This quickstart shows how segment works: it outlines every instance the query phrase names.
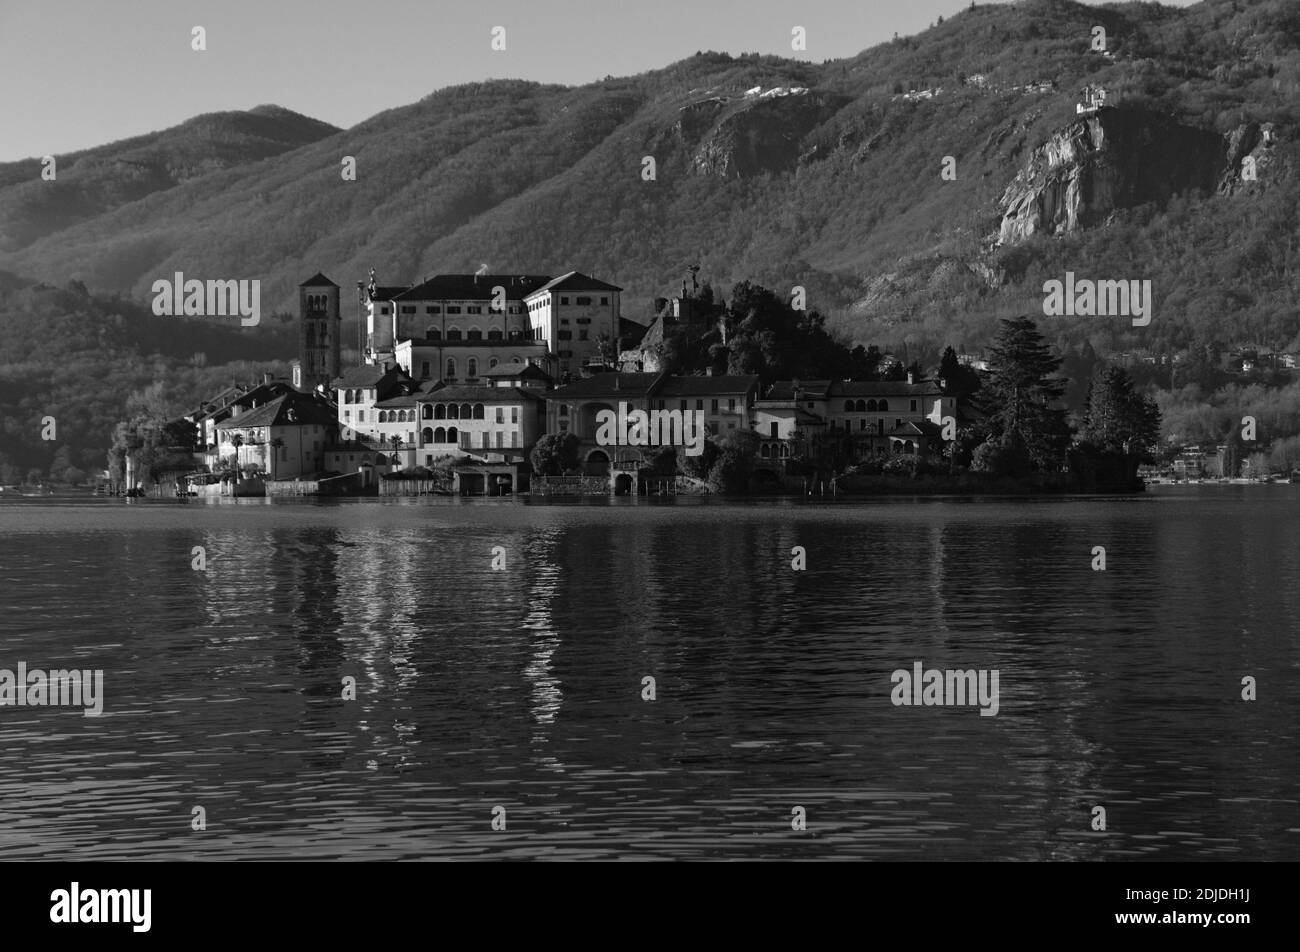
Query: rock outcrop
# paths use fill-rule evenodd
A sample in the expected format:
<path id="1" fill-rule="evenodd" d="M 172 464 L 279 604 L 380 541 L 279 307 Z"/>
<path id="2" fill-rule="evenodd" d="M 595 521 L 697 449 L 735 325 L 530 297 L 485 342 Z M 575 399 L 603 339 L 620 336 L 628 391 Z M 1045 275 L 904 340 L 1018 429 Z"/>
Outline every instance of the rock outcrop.
<path id="1" fill-rule="evenodd" d="M 806 150 L 805 137 L 835 113 L 847 101 L 842 97 L 814 92 L 795 95 L 747 98 L 739 105 L 711 100 L 684 108 L 675 130 L 681 138 L 694 147 L 690 165 L 696 173 L 727 178 L 747 178 L 766 173 L 779 173 L 793 170 Z"/>
<path id="2" fill-rule="evenodd" d="M 1104 108 L 1075 120 L 1036 149 L 1001 199 L 1000 244 L 1016 243 L 1036 234 L 1058 235 L 1103 222 L 1112 212 L 1152 202 L 1162 205 L 1173 196 L 1196 188 L 1210 194 L 1221 187 L 1229 168 L 1229 145 L 1223 136 L 1145 111 Z M 1254 140 L 1244 135 L 1238 148 L 1247 148 Z"/>

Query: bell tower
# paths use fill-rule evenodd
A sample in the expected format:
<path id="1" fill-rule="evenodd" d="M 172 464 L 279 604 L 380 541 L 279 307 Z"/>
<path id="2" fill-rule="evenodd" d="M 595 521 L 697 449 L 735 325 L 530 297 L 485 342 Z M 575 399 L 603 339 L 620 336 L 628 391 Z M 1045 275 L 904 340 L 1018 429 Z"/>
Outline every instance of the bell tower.
<path id="1" fill-rule="evenodd" d="M 311 390 L 323 382 L 328 388 L 341 374 L 341 338 L 340 287 L 320 272 L 299 286 L 299 339 L 300 389 Z"/>

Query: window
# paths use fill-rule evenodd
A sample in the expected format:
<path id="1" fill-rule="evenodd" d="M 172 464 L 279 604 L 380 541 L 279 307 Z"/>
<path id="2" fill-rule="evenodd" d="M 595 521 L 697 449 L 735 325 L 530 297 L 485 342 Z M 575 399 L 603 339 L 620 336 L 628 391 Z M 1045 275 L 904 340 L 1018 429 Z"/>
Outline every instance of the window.
<path id="1" fill-rule="evenodd" d="M 482 331 L 477 328 L 470 328 L 466 336 L 467 340 L 476 341 L 482 340 Z"/>
<path id="2" fill-rule="evenodd" d="M 416 307 L 412 305 L 401 305 L 400 308 L 400 314 L 416 314 Z"/>
<path id="3" fill-rule="evenodd" d="M 426 361 L 422 361 L 421 366 L 421 378 L 427 378 L 430 376 L 430 362 Z"/>
<path id="4" fill-rule="evenodd" d="M 483 430 L 481 436 L 481 446 L 485 449 L 490 447 L 490 434 L 487 430 Z"/>
<path id="5" fill-rule="evenodd" d="M 561 417 L 567 417 L 569 413 L 569 406 L 561 404 L 559 407 L 558 414 Z"/>
<path id="6" fill-rule="evenodd" d="M 688 409 L 688 401 L 684 399 L 680 401 L 680 409 L 683 413 Z"/>
<path id="7" fill-rule="evenodd" d="M 495 357 L 491 357 L 489 360 L 489 369 L 495 368 L 498 364 L 498 359 Z"/>
<path id="8" fill-rule="evenodd" d="M 461 314 L 461 307 L 457 305 L 448 305 L 446 309 L 446 314 Z"/>
<path id="9" fill-rule="evenodd" d="M 858 400 L 855 405 L 856 412 L 867 412 L 867 406 L 866 402 L 862 400 Z"/>
<path id="10" fill-rule="evenodd" d="M 502 448 L 504 444 L 504 433 L 501 431 L 496 431 L 496 448 Z M 486 433 L 485 436 L 486 439 Z"/>
<path id="11" fill-rule="evenodd" d="M 717 414 L 719 411 L 719 401 L 716 399 L 711 399 L 711 408 L 710 412 L 713 414 Z"/>
<path id="12" fill-rule="evenodd" d="M 576 321 L 577 324 L 584 325 L 584 324 L 588 325 L 592 322 L 590 318 L 577 318 Z"/>
<path id="13" fill-rule="evenodd" d="M 442 427 L 437 427 L 433 433 L 433 442 L 440 444 L 446 442 L 446 430 Z"/>
<path id="14" fill-rule="evenodd" d="M 430 326 L 426 330 L 426 338 L 430 340 L 439 341 L 442 336 L 439 328 Z"/>
<path id="15" fill-rule="evenodd" d="M 477 359 L 472 357 L 467 360 L 467 376 L 471 378 L 477 377 Z"/>
<path id="16" fill-rule="evenodd" d="M 421 406 L 421 418 L 426 420 L 433 418 L 433 405 L 426 403 Z"/>
<path id="17" fill-rule="evenodd" d="M 572 332 L 567 330 L 562 330 L 558 332 L 558 340 L 572 340 Z"/>
<path id="18" fill-rule="evenodd" d="M 349 421 L 351 416 L 351 410 L 344 410 L 343 415 L 343 421 Z"/>
<path id="19" fill-rule="evenodd" d="M 561 296 L 560 300 L 560 304 L 565 305 L 569 305 L 569 300 L 568 296 Z"/>
<path id="20" fill-rule="evenodd" d="M 876 400 L 869 400 L 866 404 L 866 412 L 877 412 L 878 405 Z"/>
<path id="21" fill-rule="evenodd" d="M 434 419 L 446 419 L 446 405 L 439 403 L 434 406 Z"/>
<path id="22" fill-rule="evenodd" d="M 430 305 L 425 308 L 426 314 L 435 314 L 439 313 L 440 309 L 439 305 Z"/>
<path id="23" fill-rule="evenodd" d="M 851 399 L 845 402 L 844 408 L 844 412 L 849 413 L 854 412 L 854 403 Z"/>
<path id="24" fill-rule="evenodd" d="M 448 341 L 459 341 L 463 338 L 459 328 L 452 328 L 447 331 L 446 337 Z"/>
<path id="25" fill-rule="evenodd" d="M 888 412 L 889 408 L 888 401 L 883 399 L 879 401 L 878 408 L 879 412 Z"/>
<path id="26" fill-rule="evenodd" d="M 388 314 L 388 305 L 381 305 L 379 308 L 379 313 L 384 315 Z"/>
<path id="27" fill-rule="evenodd" d="M 516 425 L 519 421 L 519 407 L 511 407 L 511 422 Z"/>
<path id="28" fill-rule="evenodd" d="M 859 420 L 860 424 L 860 430 L 866 430 L 867 422 L 864 418 Z"/>
<path id="29" fill-rule="evenodd" d="M 454 379 L 456 374 L 456 363 L 454 358 L 449 358 L 446 363 L 446 377 L 449 379 Z"/>
<path id="30" fill-rule="evenodd" d="M 487 338 L 490 341 L 501 341 L 504 335 L 501 330 L 493 329 L 488 331 Z"/>
<path id="31" fill-rule="evenodd" d="M 601 306 L 607 306 L 609 303 L 609 298 L 606 296 L 601 296 L 600 301 Z"/>
<path id="32" fill-rule="evenodd" d="M 483 404 L 475 404 L 473 408 L 473 419 L 481 420 L 485 419 L 485 408 Z"/>
<path id="33" fill-rule="evenodd" d="M 421 443 L 426 444 L 433 442 L 433 428 L 426 427 L 421 432 Z"/>
<path id="34" fill-rule="evenodd" d="M 448 427 L 447 434 L 447 443 L 457 443 L 459 436 L 459 430 L 455 427 Z"/>
<path id="35" fill-rule="evenodd" d="M 910 400 L 910 408 L 911 412 L 917 412 L 917 400 Z"/>
<path id="36" fill-rule="evenodd" d="M 461 407 L 460 417 L 462 420 L 475 418 L 474 417 L 473 409 L 469 403 L 463 403 Z"/>
<path id="37" fill-rule="evenodd" d="M 562 326 L 567 326 L 570 324 L 570 320 L 566 318 L 562 318 L 558 323 Z"/>
<path id="38" fill-rule="evenodd" d="M 779 439 L 779 422 L 770 422 L 770 437 L 773 439 Z"/>
<path id="39" fill-rule="evenodd" d="M 728 411 L 733 413 L 736 409 L 736 402 L 735 398 L 728 398 Z M 730 428 L 734 428 L 734 424 L 732 424 Z"/>
<path id="40" fill-rule="evenodd" d="M 495 422 L 498 424 L 504 424 L 504 408 L 498 407 L 495 411 Z"/>
<path id="41" fill-rule="evenodd" d="M 592 298 L 589 296 L 578 296 L 576 299 L 576 304 L 580 306 L 590 306 L 592 303 Z"/>
<path id="42" fill-rule="evenodd" d="M 366 418 L 365 412 L 364 410 L 360 410 L 357 417 L 358 421 L 364 423 Z"/>
<path id="43" fill-rule="evenodd" d="M 478 305 L 472 305 L 466 307 L 466 313 L 473 314 L 482 314 L 482 307 Z"/>
<path id="44" fill-rule="evenodd" d="M 704 399 L 697 399 L 696 404 L 696 410 L 703 411 L 704 407 Z"/>

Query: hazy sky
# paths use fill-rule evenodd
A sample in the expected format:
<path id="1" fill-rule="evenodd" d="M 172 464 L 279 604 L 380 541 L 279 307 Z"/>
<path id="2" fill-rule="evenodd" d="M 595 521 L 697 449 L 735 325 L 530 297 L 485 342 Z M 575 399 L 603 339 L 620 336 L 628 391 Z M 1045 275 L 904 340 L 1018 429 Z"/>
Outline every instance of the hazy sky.
<path id="1" fill-rule="evenodd" d="M 225 0 L 0 0 L 0 161 L 71 151 L 171 126 L 200 113 L 274 103 L 345 128 L 387 108 L 409 104 L 444 86 L 490 78 L 516 78 L 573 84 L 659 68 L 701 50 L 769 53 L 820 60 L 851 56 L 898 33 L 913 34 L 967 6 L 962 0 Z M 806 28 L 808 53 L 792 53 L 789 33 L 795 24 Z M 491 50 L 491 28 L 506 27 L 506 51 Z M 191 29 L 205 27 L 207 51 L 191 50 Z"/>

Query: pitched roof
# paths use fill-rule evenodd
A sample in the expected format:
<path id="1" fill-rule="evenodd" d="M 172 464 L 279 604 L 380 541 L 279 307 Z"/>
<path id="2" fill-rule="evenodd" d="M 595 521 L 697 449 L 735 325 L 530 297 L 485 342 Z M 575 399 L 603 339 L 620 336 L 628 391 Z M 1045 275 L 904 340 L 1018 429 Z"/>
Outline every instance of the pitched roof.
<path id="1" fill-rule="evenodd" d="M 516 402 L 521 399 L 537 400 L 542 398 L 539 394 L 512 387 L 499 387 L 487 385 L 461 384 L 447 384 L 436 382 L 416 397 L 417 402 L 428 403 L 447 401 L 466 402 Z"/>
<path id="2" fill-rule="evenodd" d="M 322 272 L 318 272 L 306 281 L 299 285 L 299 287 L 316 287 L 318 286 L 337 287 L 339 286 L 327 277 Z"/>
<path id="3" fill-rule="evenodd" d="M 337 421 L 336 411 L 329 404 L 305 394 L 291 392 L 255 409 L 216 424 L 217 430 L 241 429 L 266 426 L 308 425 L 332 425 Z"/>
<path id="4" fill-rule="evenodd" d="M 349 368 L 339 377 L 335 379 L 332 383 L 336 389 L 348 388 L 368 388 L 377 387 L 391 378 L 392 383 L 398 380 L 412 380 L 400 366 L 396 364 L 386 370 L 380 365 L 363 365 Z"/>
<path id="5" fill-rule="evenodd" d="M 552 279 L 529 293 L 528 296 L 546 291 L 621 291 L 621 288 L 601 281 L 590 276 L 576 271 L 572 271 Z"/>
<path id="6" fill-rule="evenodd" d="M 668 375 L 660 373 L 637 373 L 609 372 L 582 379 L 556 389 L 547 394 L 547 399 L 614 397 L 612 398 L 644 396 L 650 393 L 658 381 Z"/>
<path id="7" fill-rule="evenodd" d="M 367 295 L 371 301 L 389 301 L 408 290 L 407 286 L 376 286 L 372 294 L 367 288 Z"/>
<path id="8" fill-rule="evenodd" d="M 833 380 L 801 380 L 797 382 L 802 399 L 814 400 L 819 399 L 825 399 Z M 793 400 L 796 380 L 775 381 L 763 399 L 770 400 Z"/>
<path id="9" fill-rule="evenodd" d="M 834 381 L 828 391 L 828 397 L 889 397 L 943 395 L 935 381 L 924 380 L 919 382 L 910 384 L 905 381 Z"/>
<path id="10" fill-rule="evenodd" d="M 942 431 L 939 426 L 930 421 L 907 421 L 891 430 L 887 435 L 893 437 L 912 437 L 923 436 L 931 438 L 939 436 Z"/>
<path id="11" fill-rule="evenodd" d="M 497 366 L 486 370 L 479 374 L 483 377 L 504 377 L 511 378 L 515 377 L 548 380 L 552 380 L 551 376 L 535 364 L 529 363 L 523 365 L 502 363 Z"/>
<path id="12" fill-rule="evenodd" d="M 493 296 L 493 289 L 499 285 L 506 290 L 507 299 L 519 300 L 548 283 L 550 277 L 537 275 L 461 274 L 438 274 L 420 284 L 400 291 L 394 298 L 404 300 L 490 300 Z"/>
<path id="13" fill-rule="evenodd" d="M 656 392 L 658 396 L 674 397 L 707 396 L 721 394 L 748 393 L 756 387 L 760 378 L 756 375 L 731 376 L 721 375 L 717 376 L 669 376 Z"/>

